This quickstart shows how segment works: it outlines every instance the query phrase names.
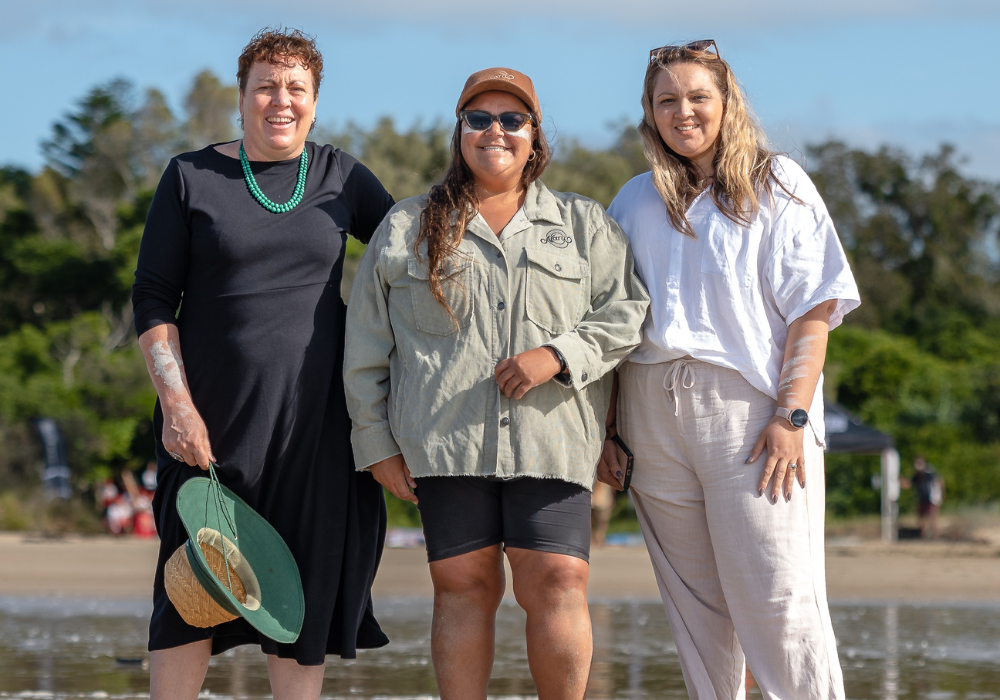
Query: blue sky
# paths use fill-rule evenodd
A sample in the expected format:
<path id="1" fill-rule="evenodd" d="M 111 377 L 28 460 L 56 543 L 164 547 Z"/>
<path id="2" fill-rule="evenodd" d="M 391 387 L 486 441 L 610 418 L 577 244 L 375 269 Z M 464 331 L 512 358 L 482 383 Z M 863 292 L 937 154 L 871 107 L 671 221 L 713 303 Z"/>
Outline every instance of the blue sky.
<path id="1" fill-rule="evenodd" d="M 10 72 L 5 109 L 0 112 L 0 163 L 38 168 L 42 162 L 38 145 L 56 120 L 93 86 L 117 76 L 130 77 L 140 88 L 160 87 L 177 111 L 194 74 L 207 67 L 229 81 L 241 48 L 259 27 L 277 24 L 296 26 L 316 36 L 327 65 L 318 113 L 321 122 L 337 126 L 350 119 L 365 126 L 388 113 L 402 126 L 452 117 L 455 100 L 467 75 L 495 64 L 519 69 L 534 78 L 543 107 L 546 131 L 557 141 L 571 136 L 596 147 L 609 143 L 608 124 L 640 117 L 638 98 L 649 47 L 685 40 L 714 37 L 746 87 L 752 103 L 778 147 L 797 153 L 805 144 L 833 137 L 868 148 L 887 143 L 921 154 L 949 141 L 967 158 L 966 172 L 1000 182 L 1000 60 L 995 48 L 1000 31 L 1000 3 L 995 0 L 845 0 L 823 3 L 789 0 L 681 2 L 637 0 L 537 0 L 531 3 L 481 3 L 453 0 L 406 1 L 234 0 L 33 0 L 0 0 L 0 61 Z"/>

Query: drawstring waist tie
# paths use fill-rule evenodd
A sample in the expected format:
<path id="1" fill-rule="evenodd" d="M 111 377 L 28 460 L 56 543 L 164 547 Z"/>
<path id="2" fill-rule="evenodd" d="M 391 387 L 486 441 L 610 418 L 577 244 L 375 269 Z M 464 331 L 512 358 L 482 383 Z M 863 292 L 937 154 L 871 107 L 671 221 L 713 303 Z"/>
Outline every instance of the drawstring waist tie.
<path id="1" fill-rule="evenodd" d="M 690 389 L 694 387 L 694 378 L 691 369 L 691 365 L 696 361 L 690 358 L 682 358 L 672 362 L 663 380 L 663 388 L 674 402 L 675 408 L 674 416 L 679 416 L 679 388 Z"/>

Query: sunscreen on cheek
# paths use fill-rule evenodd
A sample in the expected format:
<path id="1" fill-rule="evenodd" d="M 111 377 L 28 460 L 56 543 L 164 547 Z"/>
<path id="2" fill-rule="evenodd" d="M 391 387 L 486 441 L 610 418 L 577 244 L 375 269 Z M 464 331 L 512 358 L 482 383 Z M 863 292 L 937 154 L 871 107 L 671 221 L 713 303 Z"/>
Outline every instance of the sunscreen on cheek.
<path id="1" fill-rule="evenodd" d="M 513 132 L 507 132 L 507 135 L 514 137 L 520 138 L 526 140 L 530 143 L 532 139 L 532 134 L 530 124 L 525 124 L 519 131 Z"/>

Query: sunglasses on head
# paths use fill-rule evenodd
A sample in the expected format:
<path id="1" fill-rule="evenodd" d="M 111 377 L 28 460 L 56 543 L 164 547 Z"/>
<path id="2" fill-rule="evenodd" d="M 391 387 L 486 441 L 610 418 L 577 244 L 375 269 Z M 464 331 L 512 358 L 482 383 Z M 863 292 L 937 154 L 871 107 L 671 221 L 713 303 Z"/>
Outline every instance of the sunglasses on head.
<path id="1" fill-rule="evenodd" d="M 704 39 L 681 45 L 669 45 L 651 49 L 649 56 L 649 62 L 653 63 L 660 59 L 664 53 L 677 50 L 685 50 L 701 52 L 711 51 L 718 58 L 720 54 L 715 41 L 711 39 Z"/>
<path id="2" fill-rule="evenodd" d="M 511 111 L 501 113 L 496 115 L 480 110 L 464 110 L 460 112 L 460 116 L 469 129 L 476 131 L 484 131 L 490 128 L 495 120 L 504 132 L 516 132 L 521 130 L 526 123 L 533 123 L 533 119 L 530 114 Z"/>

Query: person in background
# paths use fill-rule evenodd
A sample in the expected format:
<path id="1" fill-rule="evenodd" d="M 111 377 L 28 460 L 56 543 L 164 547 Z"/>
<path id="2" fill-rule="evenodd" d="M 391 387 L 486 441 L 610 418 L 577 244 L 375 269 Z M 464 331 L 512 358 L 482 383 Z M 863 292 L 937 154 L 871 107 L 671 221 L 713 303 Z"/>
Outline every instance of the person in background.
<path id="1" fill-rule="evenodd" d="M 155 460 L 150 460 L 147 464 L 141 475 L 141 479 L 140 479 L 142 488 L 151 494 L 156 491 L 157 477 L 157 464 Z"/>
<path id="2" fill-rule="evenodd" d="M 131 520 L 131 534 L 144 538 L 151 538 L 156 536 L 155 521 L 152 509 L 152 494 L 139 486 L 136 481 L 133 472 L 127 468 L 120 472 L 120 479 L 128 496 L 132 511 Z"/>
<path id="3" fill-rule="evenodd" d="M 105 525 L 108 533 L 117 536 L 132 534 L 134 524 L 134 516 L 135 512 L 132 498 L 124 482 L 123 473 L 119 477 L 106 480 L 101 490 L 101 495 L 103 503 Z"/>
<path id="4" fill-rule="evenodd" d="M 914 475 L 909 479 L 901 479 L 901 487 L 906 488 L 911 488 L 915 490 L 918 502 L 918 513 L 920 533 L 922 538 L 936 538 L 938 534 L 938 514 L 945 495 L 945 486 L 943 480 L 933 467 L 927 463 L 923 455 L 918 455 L 914 461 Z"/>
<path id="5" fill-rule="evenodd" d="M 643 118 L 639 128 L 651 170 L 624 185 L 609 209 L 631 240 L 639 273 L 652 299 L 640 346 L 621 367 L 617 411 L 608 415 L 609 433 L 617 428 L 635 456 L 631 493 L 667 611 L 690 697 L 699 700 L 744 698 L 747 660 L 764 698 L 844 699 L 843 679 L 826 596 L 825 570 L 822 370 L 829 331 L 860 303 L 857 288 L 829 214 L 813 183 L 797 163 L 772 151 L 747 106 L 741 87 L 712 40 L 655 49 L 650 54 L 642 92 Z M 599 478 L 616 487 L 617 458 L 613 444 L 607 440 Z"/>
<path id="6" fill-rule="evenodd" d="M 197 698 L 211 657 L 241 644 L 258 644 L 265 653 L 275 699 L 319 698 L 328 653 L 354 659 L 357 648 L 381 647 L 388 641 L 374 618 L 370 590 L 383 544 L 386 520 L 382 489 L 369 474 L 355 472 L 341 372 L 345 314 L 340 285 L 347 234 L 366 242 L 394 201 L 371 172 L 349 154 L 305 140 L 315 119 L 323 62 L 314 40 L 296 30 L 264 30 L 250 40 L 237 61 L 242 138 L 172 158 L 158 185 L 143 233 L 133 291 L 136 331 L 158 398 L 154 412 L 158 480 L 153 507 L 161 541 L 149 634 L 151 699 L 187 700 Z M 164 589 L 163 564 L 188 537 L 176 509 L 177 492 L 186 481 L 203 473 L 214 462 L 219 479 L 274 527 L 293 553 L 302 581 L 306 619 L 294 644 L 279 644 L 260 634 L 242 618 L 206 629 L 189 626 L 172 605 Z"/>
<path id="7" fill-rule="evenodd" d="M 625 235 L 597 203 L 580 196 L 550 191 L 539 179 L 551 156 L 541 126 L 541 108 L 530 78 L 512 69 L 492 68 L 470 75 L 457 103 L 450 169 L 428 195 L 402 201 L 383 221 L 362 259 L 350 295 L 345 375 L 357 462 L 397 497 L 418 503 L 435 593 L 430 651 L 442 700 L 485 700 L 493 661 L 495 616 L 505 589 L 503 555 L 511 562 L 514 596 L 527 613 L 526 634 L 529 665 L 540 700 L 583 698 L 592 657 L 592 637 L 586 594 L 590 540 L 590 497 L 610 395 L 610 371 L 636 345 L 648 295 L 636 279 Z"/>
<path id="8" fill-rule="evenodd" d="M 615 504 L 615 490 L 609 485 L 599 480 L 595 480 L 593 487 L 591 505 L 591 516 L 592 544 L 596 546 L 603 546 L 606 542 L 607 532 Z"/>

